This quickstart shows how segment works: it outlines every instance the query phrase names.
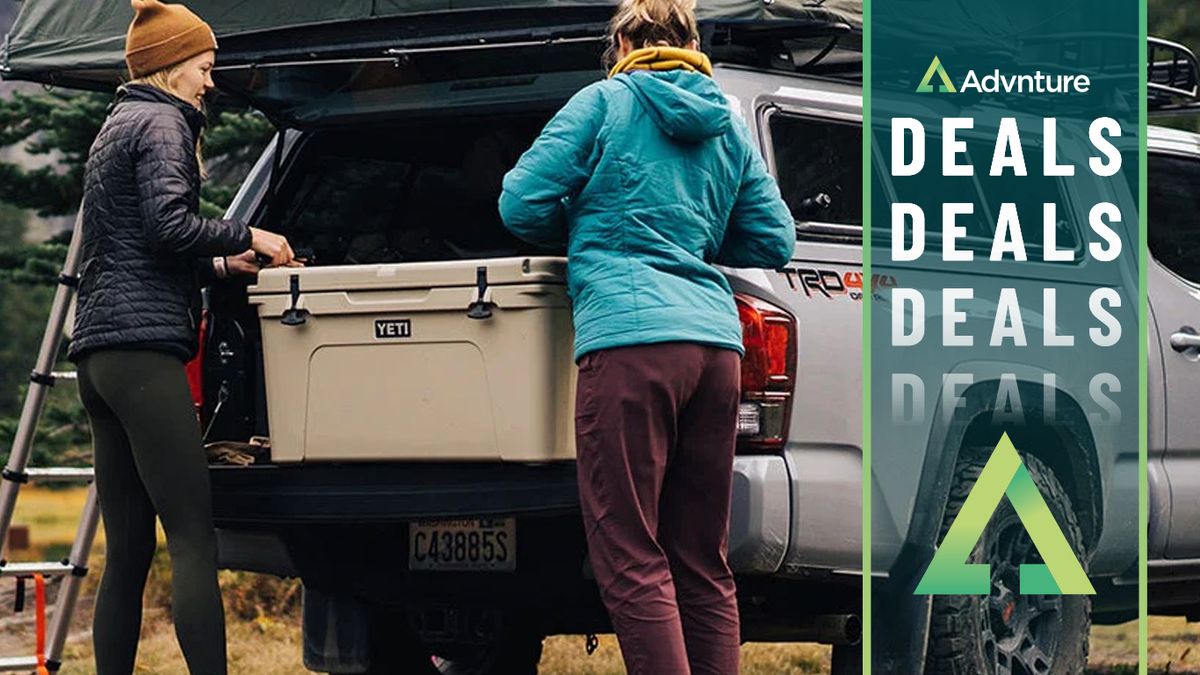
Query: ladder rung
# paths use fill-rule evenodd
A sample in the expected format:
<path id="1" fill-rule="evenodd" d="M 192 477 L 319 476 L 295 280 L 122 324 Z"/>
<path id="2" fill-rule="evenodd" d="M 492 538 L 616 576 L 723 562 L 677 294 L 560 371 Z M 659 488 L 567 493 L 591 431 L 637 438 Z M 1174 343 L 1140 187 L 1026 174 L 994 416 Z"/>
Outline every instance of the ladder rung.
<path id="1" fill-rule="evenodd" d="M 65 576 L 71 574 L 74 568 L 70 564 L 59 562 L 35 562 L 27 563 L 9 562 L 0 568 L 0 577 L 6 577 L 25 576 L 38 573 L 48 576 Z"/>
<path id="2" fill-rule="evenodd" d="M 70 467 L 54 467 L 50 468 L 31 468 L 26 470 L 26 474 L 31 480 L 45 482 L 90 481 L 94 479 L 94 469 L 89 467 L 74 468 Z"/>
<path id="3" fill-rule="evenodd" d="M 29 656 L 25 657 L 10 657 L 0 658 L 0 672 L 28 672 L 36 670 L 38 664 L 36 656 Z"/>

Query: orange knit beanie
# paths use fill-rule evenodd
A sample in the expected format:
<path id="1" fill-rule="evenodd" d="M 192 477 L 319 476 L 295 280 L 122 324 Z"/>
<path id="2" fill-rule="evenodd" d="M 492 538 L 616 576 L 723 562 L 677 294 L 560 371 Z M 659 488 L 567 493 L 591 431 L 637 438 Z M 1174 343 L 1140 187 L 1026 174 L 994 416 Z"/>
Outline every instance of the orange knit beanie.
<path id="1" fill-rule="evenodd" d="M 141 77 L 188 59 L 203 52 L 217 49 L 216 37 L 209 25 L 181 4 L 165 4 L 157 0 L 130 0 L 136 14 L 127 32 L 125 55 L 126 62 L 133 77 Z"/>

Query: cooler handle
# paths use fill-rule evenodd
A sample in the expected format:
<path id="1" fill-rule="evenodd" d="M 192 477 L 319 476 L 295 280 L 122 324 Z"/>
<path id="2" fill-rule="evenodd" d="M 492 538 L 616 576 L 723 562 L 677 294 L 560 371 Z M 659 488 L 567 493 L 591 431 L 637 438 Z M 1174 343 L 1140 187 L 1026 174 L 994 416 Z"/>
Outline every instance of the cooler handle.
<path id="1" fill-rule="evenodd" d="M 467 316 L 472 319 L 479 320 L 491 318 L 492 314 L 492 308 L 496 307 L 495 303 L 491 301 L 488 287 L 487 272 L 487 266 L 478 266 L 476 272 L 476 280 L 477 290 L 475 298 L 468 306 Z"/>
<path id="2" fill-rule="evenodd" d="M 291 307 L 284 312 L 280 322 L 286 326 L 298 326 L 306 323 L 309 312 L 305 309 L 298 307 L 300 297 L 299 274 L 291 274 L 289 283 L 291 303 Z"/>

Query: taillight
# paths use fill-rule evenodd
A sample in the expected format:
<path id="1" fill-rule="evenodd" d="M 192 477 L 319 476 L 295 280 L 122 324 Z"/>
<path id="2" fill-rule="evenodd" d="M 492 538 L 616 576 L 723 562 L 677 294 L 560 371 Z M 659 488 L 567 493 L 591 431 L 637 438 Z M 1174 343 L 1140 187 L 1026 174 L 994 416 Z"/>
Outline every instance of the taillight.
<path id="1" fill-rule="evenodd" d="M 199 346 L 195 357 L 186 364 L 185 370 L 187 379 L 198 417 L 202 410 L 204 401 L 203 388 L 203 372 L 204 352 L 208 322 L 208 312 L 204 309 L 198 332 Z"/>
<path id="2" fill-rule="evenodd" d="M 735 294 L 735 300 L 742 328 L 745 355 L 742 362 L 741 400 L 738 417 L 738 450 L 750 452 L 782 450 L 787 437 L 796 374 L 797 330 L 794 317 L 783 309 L 749 295 Z"/>

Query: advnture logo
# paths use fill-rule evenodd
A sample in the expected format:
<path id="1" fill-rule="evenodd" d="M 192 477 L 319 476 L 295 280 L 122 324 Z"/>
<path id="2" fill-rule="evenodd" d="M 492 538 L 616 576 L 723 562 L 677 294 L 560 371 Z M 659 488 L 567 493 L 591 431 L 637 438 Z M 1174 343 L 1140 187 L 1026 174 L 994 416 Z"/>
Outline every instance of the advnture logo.
<path id="1" fill-rule="evenodd" d="M 991 73 L 981 76 L 973 69 L 968 71 L 960 86 L 956 87 L 939 58 L 935 55 L 933 59 L 916 89 L 916 93 L 960 93 L 958 92 L 1038 94 L 1087 93 L 1090 89 L 1090 78 L 1085 75 L 1046 74 L 1039 70 L 1031 74 L 1022 74 L 1010 75 L 1001 73 L 999 69 L 994 69 Z M 941 82 L 935 86 L 933 82 L 935 75 Z"/>
<path id="2" fill-rule="evenodd" d="M 930 93 L 935 90 L 931 82 L 935 74 L 940 78 L 941 84 L 937 86 L 938 91 L 945 93 L 956 93 L 956 89 L 945 69 L 937 56 L 935 56 L 916 90 L 919 93 Z"/>
<path id="3" fill-rule="evenodd" d="M 1045 564 L 1021 564 L 1019 572 L 1020 593 L 1026 595 L 1093 595 L 1095 590 L 1010 439 L 1005 433 L 989 459 L 916 589 L 915 594 L 940 595 L 990 595 L 990 565 L 966 562 L 1004 496 L 1008 499 L 1028 534 Z"/>

